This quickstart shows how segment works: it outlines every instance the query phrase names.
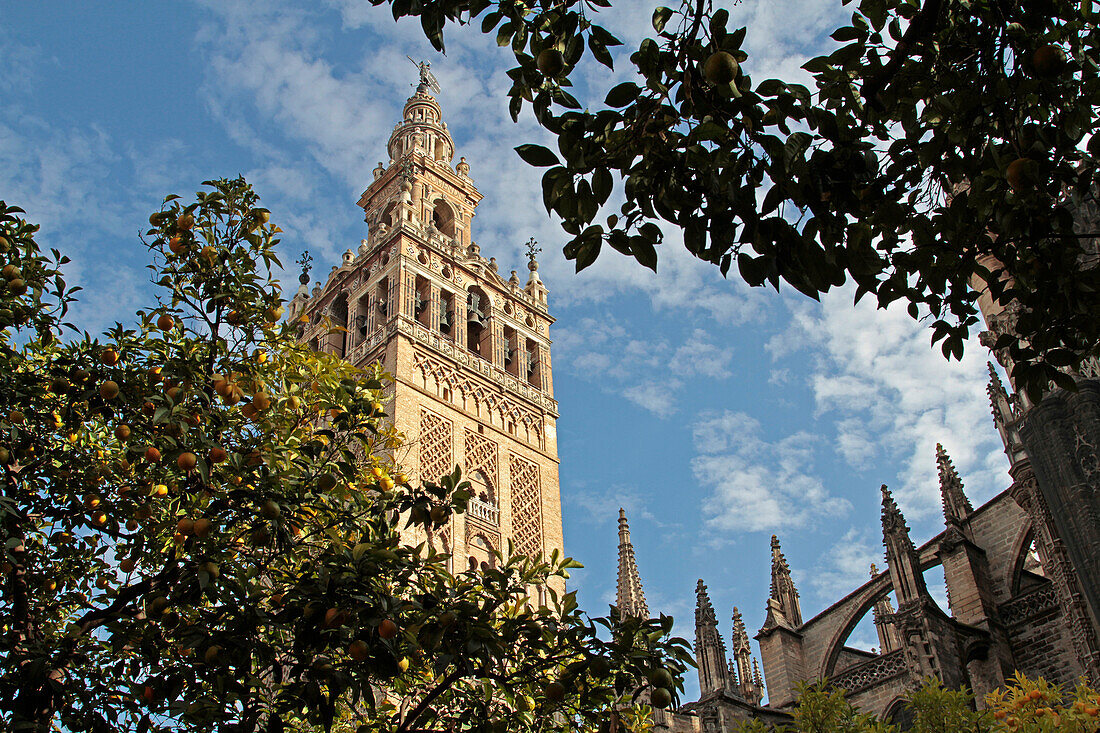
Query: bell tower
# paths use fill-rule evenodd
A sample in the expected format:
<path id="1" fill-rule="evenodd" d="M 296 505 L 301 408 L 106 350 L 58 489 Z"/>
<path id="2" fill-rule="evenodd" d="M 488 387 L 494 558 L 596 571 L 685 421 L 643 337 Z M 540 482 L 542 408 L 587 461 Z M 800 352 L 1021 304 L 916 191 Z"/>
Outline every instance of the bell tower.
<path id="1" fill-rule="evenodd" d="M 364 211 L 368 234 L 354 254 L 349 248 L 323 285 L 301 287 L 290 305 L 290 317 L 308 321 L 300 337 L 312 346 L 363 366 L 378 361 L 394 376 L 394 399 L 388 409 L 397 429 L 407 436 L 406 452 L 397 457 L 414 480 L 436 480 L 459 465 L 475 491 L 468 510 L 427 540 L 452 555 L 453 572 L 494 564 L 493 551 L 507 555 L 510 541 L 517 552 L 533 556 L 563 548 L 556 437 L 557 404 L 553 397 L 547 290 L 539 277 L 535 241 L 528 242 L 528 281 L 522 285 L 516 271 L 502 278 L 495 258 L 486 259 L 472 237 L 471 222 L 480 199 L 465 158 L 452 165 L 454 144 L 435 96 L 440 90 L 426 63 L 421 63 L 419 81 L 388 141 L 389 164 L 379 163 L 357 205 Z"/>

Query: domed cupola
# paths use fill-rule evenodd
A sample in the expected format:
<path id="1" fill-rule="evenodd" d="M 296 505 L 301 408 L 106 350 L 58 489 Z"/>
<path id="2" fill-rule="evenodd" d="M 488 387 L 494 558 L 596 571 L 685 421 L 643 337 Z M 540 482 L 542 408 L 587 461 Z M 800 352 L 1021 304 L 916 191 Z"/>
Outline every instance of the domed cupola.
<path id="1" fill-rule="evenodd" d="M 454 144 L 446 125 L 442 120 L 441 107 L 429 91 L 439 91 L 438 84 L 430 71 L 430 65 L 425 62 L 420 65 L 420 80 L 414 95 L 408 99 L 404 107 L 403 120 L 396 125 L 388 144 L 388 151 L 392 160 L 396 161 L 415 150 L 436 161 L 449 164 L 454 154 Z"/>

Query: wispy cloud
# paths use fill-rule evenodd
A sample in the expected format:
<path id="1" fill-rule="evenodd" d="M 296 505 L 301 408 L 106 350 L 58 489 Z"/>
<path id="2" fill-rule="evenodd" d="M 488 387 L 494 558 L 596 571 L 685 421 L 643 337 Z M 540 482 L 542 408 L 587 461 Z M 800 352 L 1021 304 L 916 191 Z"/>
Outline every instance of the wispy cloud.
<path id="1" fill-rule="evenodd" d="M 850 508 L 849 502 L 828 492 L 813 471 L 813 454 L 821 440 L 807 431 L 801 431 L 770 441 L 762 436 L 762 427 L 755 418 L 741 412 L 726 411 L 702 416 L 693 428 L 696 456 L 691 463 L 695 478 L 708 493 L 702 504 L 706 527 L 718 537 L 741 531 L 776 531 L 780 529 L 806 527 L 821 521 L 846 514 Z"/>

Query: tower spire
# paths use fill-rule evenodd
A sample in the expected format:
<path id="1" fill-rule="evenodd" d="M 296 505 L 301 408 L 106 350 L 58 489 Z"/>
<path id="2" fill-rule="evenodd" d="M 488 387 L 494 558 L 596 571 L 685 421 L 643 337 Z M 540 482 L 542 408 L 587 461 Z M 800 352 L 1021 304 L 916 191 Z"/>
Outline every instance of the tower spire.
<path id="1" fill-rule="evenodd" d="M 923 575 L 920 570 L 918 557 L 903 516 L 887 487 L 884 483 L 881 487 L 882 501 L 882 522 L 887 561 L 899 607 L 903 607 L 908 603 L 926 597 L 928 594 Z"/>
<path id="2" fill-rule="evenodd" d="M 938 469 L 940 489 L 945 520 L 949 523 L 958 523 L 965 519 L 973 512 L 973 508 L 963 490 L 963 484 L 950 458 L 941 444 L 936 444 L 936 458 Z"/>
<path id="3" fill-rule="evenodd" d="M 705 696 L 710 693 L 726 689 L 729 674 L 724 643 L 718 631 L 716 617 L 704 581 L 700 578 L 697 583 L 696 632 L 696 656 L 701 694 Z"/>
<path id="4" fill-rule="evenodd" d="M 641 583 L 625 511 L 620 507 L 619 514 L 618 574 L 616 606 L 621 614 L 644 619 L 650 617 Z"/>
<path id="5" fill-rule="evenodd" d="M 770 597 L 778 603 L 778 608 L 790 626 L 795 627 L 801 626 L 802 620 L 799 598 L 789 567 L 782 553 L 778 537 L 774 534 L 771 539 L 771 548 L 772 556 Z"/>

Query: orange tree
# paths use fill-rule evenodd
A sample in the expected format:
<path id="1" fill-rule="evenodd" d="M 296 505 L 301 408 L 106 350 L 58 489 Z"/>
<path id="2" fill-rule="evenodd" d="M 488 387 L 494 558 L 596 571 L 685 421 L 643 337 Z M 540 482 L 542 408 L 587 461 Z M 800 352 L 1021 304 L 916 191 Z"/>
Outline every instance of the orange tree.
<path id="1" fill-rule="evenodd" d="M 999 334 L 998 348 L 1008 350 L 1016 383 L 1038 393 L 1052 380 L 1064 387 L 1073 384 L 1059 369 L 1100 353 L 1100 268 L 1095 266 L 1100 223 L 1099 181 L 1100 43 L 1091 0 L 837 0 L 852 7 L 851 22 L 833 31 L 834 48 L 802 66 L 814 79 L 810 88 L 791 79 L 761 79 L 743 46 L 753 29 L 737 25 L 737 1 L 687 0 L 653 9 L 652 32 L 628 58 L 633 77 L 586 100 L 571 96 L 569 76 L 587 55 L 610 68 L 614 60 L 608 48 L 622 44 L 595 14 L 615 0 L 370 0 L 391 6 L 394 17 L 418 16 L 429 39 L 441 51 L 446 23 L 477 24 L 514 55 L 509 94 L 513 118 L 528 104 L 538 122 L 556 138 L 558 152 L 533 144 L 516 148 L 525 162 L 548 168 L 542 179 L 545 204 L 571 236 L 564 253 L 582 270 L 609 247 L 656 271 L 663 221 L 680 229 L 691 254 L 755 285 L 786 283 L 812 298 L 848 281 L 883 306 L 901 300 L 914 318 L 927 319 L 945 356 L 960 358 L 966 336 L 979 324 L 977 279 L 987 281 L 994 296 L 1019 306 L 1014 328 Z M 618 180 L 621 206 L 605 212 Z"/>
<path id="2" fill-rule="evenodd" d="M 591 620 L 577 609 L 572 593 L 554 598 L 553 610 L 528 603 L 530 588 L 577 565 L 569 559 L 506 557 L 492 570 L 451 575 L 442 555 L 409 538 L 423 537 L 463 510 L 468 494 L 458 472 L 414 487 L 393 459 L 401 438 L 385 423 L 385 374 L 362 371 L 297 344 L 292 326 L 280 324 L 281 298 L 270 273 L 278 231 L 248 185 L 241 179 L 210 181 L 192 204 L 169 196 L 145 233 L 158 300 L 128 327 L 118 325 L 98 340 L 64 329 L 63 318 L 75 295 L 59 274 L 66 258 L 42 255 L 20 209 L 0 204 L 0 538 L 3 542 L 0 661 L 0 725 L 7 730 L 268 730 L 340 725 L 365 731 L 540 730 L 599 727 L 609 712 L 641 700 L 647 676 L 662 667 L 678 678 L 688 660 L 686 642 L 670 639 L 671 620 Z"/>

